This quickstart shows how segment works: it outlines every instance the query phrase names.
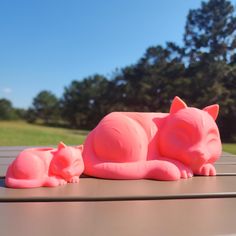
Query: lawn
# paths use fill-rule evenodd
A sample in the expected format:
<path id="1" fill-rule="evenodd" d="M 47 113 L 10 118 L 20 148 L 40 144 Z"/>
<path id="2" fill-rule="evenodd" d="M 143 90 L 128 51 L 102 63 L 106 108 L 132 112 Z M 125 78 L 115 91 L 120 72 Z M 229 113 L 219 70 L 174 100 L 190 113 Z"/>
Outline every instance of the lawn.
<path id="1" fill-rule="evenodd" d="M 61 128 L 45 127 L 45 126 L 29 124 L 23 121 L 0 121 L 0 146 L 20 146 L 20 145 L 24 146 L 33 145 L 33 146 L 56 145 L 62 140 L 65 144 L 72 145 L 77 145 L 83 143 L 84 140 L 88 132 L 86 131 L 66 129 Z"/>
<path id="2" fill-rule="evenodd" d="M 14 122 L 12 121 L 0 121 L 0 146 L 27 146 L 34 145 L 32 146 L 51 145 L 57 145 L 61 141 L 69 145 L 77 145 L 83 143 L 88 132 L 88 131 L 75 130 L 69 129 L 57 128 L 47 127 L 39 125 L 28 124 L 28 123 L 21 121 Z M 230 143 L 224 143 L 223 146 L 223 151 L 231 153 L 236 155 L 236 144 Z"/>
<path id="3" fill-rule="evenodd" d="M 236 154 L 236 143 L 224 143 L 223 146 L 223 151 L 234 154 Z"/>

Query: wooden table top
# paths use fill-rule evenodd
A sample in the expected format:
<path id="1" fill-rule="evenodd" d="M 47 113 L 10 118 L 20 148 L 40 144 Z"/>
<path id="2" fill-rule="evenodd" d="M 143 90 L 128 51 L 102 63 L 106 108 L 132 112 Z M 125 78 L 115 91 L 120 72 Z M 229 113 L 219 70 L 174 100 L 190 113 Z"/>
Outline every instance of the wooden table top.
<path id="1" fill-rule="evenodd" d="M 108 180 L 86 177 L 82 178 L 78 184 L 70 184 L 53 188 L 17 189 L 5 188 L 4 177 L 8 166 L 21 150 L 27 147 L 0 147 L 0 229 L 1 235 L 58 235 L 157 235 L 236 235 L 236 156 L 224 152 L 221 158 L 215 165 L 217 172 L 217 176 L 209 177 L 195 176 L 191 179 L 175 181 L 136 180 Z"/>

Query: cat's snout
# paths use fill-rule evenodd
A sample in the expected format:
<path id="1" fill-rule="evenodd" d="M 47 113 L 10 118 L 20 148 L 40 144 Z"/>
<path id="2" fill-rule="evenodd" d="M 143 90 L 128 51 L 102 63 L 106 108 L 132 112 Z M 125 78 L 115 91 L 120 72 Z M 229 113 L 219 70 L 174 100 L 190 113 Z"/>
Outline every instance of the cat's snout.
<path id="1" fill-rule="evenodd" d="M 207 153 L 201 150 L 194 150 L 196 151 L 191 151 L 190 155 L 191 157 L 191 161 L 193 165 L 202 165 L 207 162 Z"/>
<path id="2" fill-rule="evenodd" d="M 73 175 L 73 171 L 72 170 L 67 168 L 68 169 L 64 169 L 64 171 L 63 171 L 66 176 L 69 177 Z"/>
<path id="3" fill-rule="evenodd" d="M 205 155 L 203 151 L 199 150 L 192 152 L 195 153 L 193 154 L 199 157 L 202 157 L 202 159 Z"/>

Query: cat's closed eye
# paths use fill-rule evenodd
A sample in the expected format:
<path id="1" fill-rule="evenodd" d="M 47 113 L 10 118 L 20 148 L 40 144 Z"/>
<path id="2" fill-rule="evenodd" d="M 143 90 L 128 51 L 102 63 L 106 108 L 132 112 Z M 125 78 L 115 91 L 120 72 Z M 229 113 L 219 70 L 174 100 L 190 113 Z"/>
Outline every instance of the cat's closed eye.
<path id="1" fill-rule="evenodd" d="M 73 166 L 80 165 L 82 160 L 81 159 L 77 159 L 73 162 Z"/>
<path id="2" fill-rule="evenodd" d="M 207 138 L 207 142 L 208 144 L 214 142 L 218 142 L 218 138 L 212 135 L 211 136 Z"/>
<path id="3" fill-rule="evenodd" d="M 216 142 L 220 139 L 219 138 L 217 131 L 214 129 L 210 129 L 207 134 L 207 143 Z"/>

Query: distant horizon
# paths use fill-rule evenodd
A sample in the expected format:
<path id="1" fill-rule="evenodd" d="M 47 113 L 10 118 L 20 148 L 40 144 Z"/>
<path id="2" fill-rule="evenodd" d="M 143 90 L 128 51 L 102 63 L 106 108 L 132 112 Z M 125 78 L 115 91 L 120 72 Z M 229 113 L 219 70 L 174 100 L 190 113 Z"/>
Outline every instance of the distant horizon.
<path id="1" fill-rule="evenodd" d="M 1 30 L 0 47 L 0 99 L 5 98 L 11 101 L 14 107 L 28 109 L 35 96 L 42 90 L 49 90 L 58 97 L 62 96 L 64 88 L 70 85 L 73 80 L 80 80 L 95 74 L 100 74 L 110 78 L 114 71 L 135 63 L 143 56 L 147 47 L 159 45 L 165 46 L 166 42 L 171 41 L 183 46 L 183 36 L 186 17 L 190 9 L 198 9 L 201 5 L 201 1 L 197 0 L 160 1 L 152 0 L 144 1 L 126 0 L 96 1 L 91 2 L 79 0 L 72 0 L 66 3 L 60 0 L 43 1 L 32 1 L 26 0 L 18 1 L 14 0 L 10 2 L 0 1 L 0 26 Z M 236 0 L 232 0 L 232 4 L 236 6 Z"/>

